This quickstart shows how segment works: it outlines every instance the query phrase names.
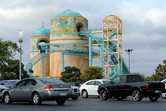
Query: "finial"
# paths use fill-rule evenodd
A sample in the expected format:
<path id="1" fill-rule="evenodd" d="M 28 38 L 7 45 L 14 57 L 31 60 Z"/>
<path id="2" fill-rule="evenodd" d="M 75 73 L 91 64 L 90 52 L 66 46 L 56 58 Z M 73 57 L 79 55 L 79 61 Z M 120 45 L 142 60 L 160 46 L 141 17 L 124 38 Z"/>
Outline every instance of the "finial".
<path id="1" fill-rule="evenodd" d="M 44 29 L 44 21 L 42 21 L 42 26 Z"/>

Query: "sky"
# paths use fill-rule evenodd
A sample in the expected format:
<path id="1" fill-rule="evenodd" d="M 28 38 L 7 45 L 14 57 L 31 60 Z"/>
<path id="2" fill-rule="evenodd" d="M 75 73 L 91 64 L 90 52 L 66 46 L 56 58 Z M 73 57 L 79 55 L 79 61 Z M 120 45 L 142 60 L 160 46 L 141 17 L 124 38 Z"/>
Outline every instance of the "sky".
<path id="1" fill-rule="evenodd" d="M 22 57 L 24 65 L 29 61 L 30 43 L 30 38 L 33 32 L 42 25 L 43 20 L 45 27 L 50 28 L 50 19 L 54 17 L 58 14 L 65 10 L 70 9 L 78 12 L 86 18 L 88 19 L 90 29 L 97 28 L 102 28 L 102 21 L 106 16 L 111 15 L 116 15 L 122 20 L 123 30 L 122 36 L 123 42 L 123 56 L 128 66 L 128 56 L 124 50 L 127 49 L 134 49 L 130 56 L 131 57 L 130 62 L 131 60 L 130 67 L 131 73 L 140 73 L 146 76 L 150 76 L 154 73 L 156 68 L 159 64 L 163 64 L 163 62 L 166 58 L 166 21 L 165 23 L 166 17 L 166 0 L 0 0 L 0 37 L 4 40 L 10 40 L 17 43 L 19 46 L 18 37 L 18 33 L 21 28 L 24 34 L 23 43 L 23 52 L 24 50 L 23 59 Z M 18 54 L 15 58 L 19 58 Z"/>

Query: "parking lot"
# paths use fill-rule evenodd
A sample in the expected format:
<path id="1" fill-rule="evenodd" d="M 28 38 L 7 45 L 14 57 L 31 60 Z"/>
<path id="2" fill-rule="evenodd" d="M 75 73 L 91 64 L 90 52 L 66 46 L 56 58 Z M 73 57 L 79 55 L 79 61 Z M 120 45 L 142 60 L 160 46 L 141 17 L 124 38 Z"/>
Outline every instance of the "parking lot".
<path id="1" fill-rule="evenodd" d="M 122 101 L 120 101 L 116 99 L 110 99 L 106 101 L 101 101 L 99 98 L 95 97 L 91 97 L 86 99 L 84 98 L 79 97 L 79 99 L 75 101 L 70 99 L 66 101 L 66 103 L 62 106 L 58 105 L 56 102 L 50 101 L 42 102 L 42 104 L 40 105 L 29 105 L 28 103 L 24 102 L 12 103 L 14 104 L 9 105 L 3 104 L 0 100 L 0 111 L 94 111 L 92 110 L 99 111 L 109 111 L 107 110 L 114 111 L 165 111 L 166 109 L 166 100 L 162 99 L 160 99 L 156 102 L 152 102 L 145 98 L 140 102 L 134 102 L 131 97 L 129 97 L 126 99 Z"/>

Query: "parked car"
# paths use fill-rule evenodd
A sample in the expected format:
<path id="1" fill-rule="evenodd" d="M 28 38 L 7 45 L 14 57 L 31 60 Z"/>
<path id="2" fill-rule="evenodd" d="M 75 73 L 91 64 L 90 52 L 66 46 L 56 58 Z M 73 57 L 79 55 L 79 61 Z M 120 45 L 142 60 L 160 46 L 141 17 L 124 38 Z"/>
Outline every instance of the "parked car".
<path id="1" fill-rule="evenodd" d="M 166 99 L 166 93 L 161 93 L 161 97 L 164 99 Z M 165 83 L 165 87 L 166 85 L 166 79 L 162 80 L 161 82 Z"/>
<path id="2" fill-rule="evenodd" d="M 80 95 L 80 88 L 77 86 L 80 86 L 80 82 L 69 82 L 71 83 L 67 83 L 71 85 L 72 96 L 71 97 L 72 100 L 77 100 Z"/>
<path id="3" fill-rule="evenodd" d="M 71 97 L 71 93 L 72 93 L 70 89 L 71 87 L 70 85 L 63 82 L 63 81 L 51 78 L 27 78 L 29 79 L 24 79 L 17 83 L 14 87 L 14 88 L 3 91 L 2 100 L 3 98 L 4 103 L 9 104 L 13 103 L 11 102 L 22 101 L 26 101 L 30 103 L 30 104 L 34 104 L 36 105 L 41 104 L 42 101 L 47 100 L 56 100 L 56 101 L 59 105 L 63 105 L 65 103 L 66 99 Z"/>
<path id="4" fill-rule="evenodd" d="M 98 86 L 101 84 L 109 83 L 111 81 L 107 79 L 93 79 L 95 80 L 90 80 L 81 85 L 80 86 L 80 93 L 83 98 L 87 98 L 89 95 L 98 96 L 97 89 L 98 91 Z"/>
<path id="5" fill-rule="evenodd" d="M 14 88 L 12 87 L 20 80 L 3 80 L 1 81 L 0 82 L 0 99 L 2 99 L 2 91 L 4 91 L 6 89 Z"/>
<path id="6" fill-rule="evenodd" d="M 150 97 L 148 98 L 152 101 L 157 101 L 161 94 L 162 93 L 166 92 L 166 88 L 165 83 L 163 83 L 159 81 L 155 81 L 143 82 L 141 76 L 139 75 L 116 75 L 111 82 L 107 84 L 103 84 L 99 86 L 98 91 L 99 96 L 101 100 L 106 100 L 110 97 L 114 97 L 120 100 L 122 100 L 126 98 L 128 96 L 132 96 L 134 101 L 139 102 L 137 101 L 141 101 L 143 97 Z"/>

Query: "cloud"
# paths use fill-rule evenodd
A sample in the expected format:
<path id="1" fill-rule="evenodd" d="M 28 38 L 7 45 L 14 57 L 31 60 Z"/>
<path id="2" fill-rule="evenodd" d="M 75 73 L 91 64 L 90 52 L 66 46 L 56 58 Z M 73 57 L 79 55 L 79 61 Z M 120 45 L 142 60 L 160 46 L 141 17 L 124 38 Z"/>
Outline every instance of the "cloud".
<path id="1" fill-rule="evenodd" d="M 135 49 L 131 55 L 131 72 L 139 72 L 147 75 L 151 75 L 154 71 L 155 67 L 165 59 L 165 50 L 166 45 L 165 43 L 166 39 L 165 34 L 166 36 L 166 22 L 164 22 L 166 19 L 166 2 L 162 0 L 128 0 L 98 0 L 94 1 L 84 0 L 81 1 L 77 0 L 32 0 L 1 0 L 0 9 L 0 37 L 6 40 L 11 40 L 19 45 L 18 40 L 18 30 L 21 29 L 24 31 L 24 37 L 23 48 L 24 52 L 23 57 L 24 64 L 26 64 L 29 59 L 30 43 L 30 38 L 33 31 L 40 27 L 43 20 L 46 27 L 50 28 L 50 19 L 54 17 L 59 13 L 67 9 L 71 9 L 80 13 L 89 20 L 89 28 L 102 28 L 102 20 L 108 15 L 114 14 L 118 16 L 122 19 L 123 23 L 123 49 L 130 48 Z M 123 53 L 126 63 L 128 63 L 128 56 L 124 51 Z M 19 58 L 18 54 L 16 58 Z"/>

